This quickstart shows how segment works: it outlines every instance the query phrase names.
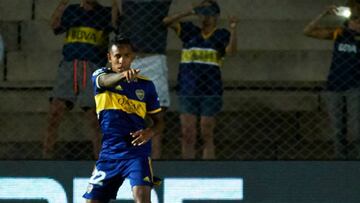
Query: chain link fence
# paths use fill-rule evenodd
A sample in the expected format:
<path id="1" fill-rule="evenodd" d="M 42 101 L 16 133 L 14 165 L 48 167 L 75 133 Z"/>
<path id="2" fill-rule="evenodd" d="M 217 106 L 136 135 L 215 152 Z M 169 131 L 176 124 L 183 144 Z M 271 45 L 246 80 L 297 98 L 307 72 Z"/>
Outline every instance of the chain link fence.
<path id="1" fill-rule="evenodd" d="M 308 0 L 256 0 L 218 0 L 221 9 L 217 28 L 229 28 L 228 15 L 236 15 L 238 19 L 237 36 L 238 51 L 233 55 L 226 56 L 221 69 L 223 87 L 222 106 L 221 110 L 216 116 L 216 126 L 214 132 L 214 137 L 216 160 L 313 160 L 358 159 L 360 153 L 357 149 L 359 120 L 356 114 L 351 117 L 350 113 L 359 113 L 357 91 L 345 91 L 338 98 L 340 103 L 335 104 L 335 111 L 329 111 L 326 98 L 327 77 L 332 58 L 333 42 L 313 39 L 304 36 L 302 32 L 306 24 L 330 4 L 345 5 L 346 1 L 329 1 L 315 2 Z M 5 56 L 0 66 L 1 111 L 0 118 L 0 159 L 43 159 L 43 144 L 49 124 L 49 98 L 56 83 L 57 67 L 62 58 L 62 46 L 67 43 L 65 34 L 55 35 L 49 25 L 50 17 L 60 2 L 53 0 L 20 0 L 14 1 L 0 0 L 0 29 L 5 45 Z M 182 149 L 179 101 L 176 93 L 179 89 L 177 78 L 181 57 L 182 43 L 174 31 L 161 25 L 163 17 L 189 9 L 192 4 L 201 1 L 165 0 L 120 0 L 121 14 L 119 32 L 131 36 L 138 52 L 137 60 L 156 55 L 166 56 L 166 64 L 159 64 L 166 67 L 159 76 L 168 76 L 170 104 L 165 114 L 166 127 L 161 140 L 161 159 L 182 159 Z M 92 127 L 87 120 L 88 116 L 76 102 L 74 108 L 65 113 L 58 130 L 52 159 L 69 160 L 93 160 Z M 195 159 L 201 159 L 204 144 L 198 119 Z M 342 25 L 344 19 L 337 17 L 330 17 L 325 22 L 334 25 Z M 200 25 L 201 21 L 195 16 L 183 18 Z M 343 158 L 338 156 L 336 147 L 340 142 L 343 146 L 342 152 Z M 99 0 L 102 5 L 111 7 L 113 1 Z M 202 81 L 213 82 L 212 75 L 204 75 Z M 339 122 L 337 128 L 332 128 L 333 118 Z M 78 81 L 80 89 L 83 74 Z M 151 61 L 146 61 L 139 64 L 145 63 L 153 65 Z M 92 26 L 96 26 L 96 17 Z M 73 0 L 71 4 L 80 2 Z"/>

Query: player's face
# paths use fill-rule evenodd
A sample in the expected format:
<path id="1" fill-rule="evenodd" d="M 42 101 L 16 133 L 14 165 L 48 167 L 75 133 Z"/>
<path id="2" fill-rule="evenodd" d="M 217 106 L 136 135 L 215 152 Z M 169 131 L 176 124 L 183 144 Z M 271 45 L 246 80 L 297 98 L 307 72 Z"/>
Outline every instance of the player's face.
<path id="1" fill-rule="evenodd" d="M 202 25 L 204 27 L 210 26 L 215 27 L 217 22 L 217 16 L 211 16 L 203 15 L 199 15 L 199 18 Z"/>
<path id="2" fill-rule="evenodd" d="M 108 53 L 108 59 L 111 66 L 111 69 L 115 72 L 119 73 L 130 69 L 131 62 L 132 62 L 135 56 L 131 46 L 127 44 L 124 44 L 120 45 L 113 45 L 111 48 L 110 53 Z"/>

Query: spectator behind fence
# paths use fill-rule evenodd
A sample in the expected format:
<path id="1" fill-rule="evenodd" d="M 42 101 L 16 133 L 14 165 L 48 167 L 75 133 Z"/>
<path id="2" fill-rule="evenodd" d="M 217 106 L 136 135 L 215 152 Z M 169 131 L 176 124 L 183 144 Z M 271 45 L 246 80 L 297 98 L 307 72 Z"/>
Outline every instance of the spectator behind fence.
<path id="1" fill-rule="evenodd" d="M 102 142 L 103 146 L 93 174 L 89 182 L 89 186 L 87 191 L 83 197 L 87 199 L 86 203 L 108 203 L 110 199 L 116 199 L 117 192 L 125 178 L 129 178 L 135 203 L 150 203 L 151 187 L 155 184 L 150 156 L 151 154 L 151 138 L 159 134 L 164 129 L 164 124 L 163 117 L 159 114 L 161 111 L 159 100 L 153 83 L 144 77 L 138 76 L 139 69 L 130 69 L 131 63 L 135 56 L 132 44 L 129 39 L 117 36 L 111 44 L 109 51 L 108 58 L 110 66 L 98 70 L 94 73 L 92 78 L 95 91 L 96 109 L 103 134 Z M 151 118 L 154 124 L 146 128 L 146 117 Z"/>
<path id="2" fill-rule="evenodd" d="M 57 135 L 57 131 L 64 113 L 67 110 L 71 110 L 76 102 L 85 111 L 85 118 L 91 126 L 92 134 L 93 153 L 96 159 L 98 154 L 100 145 L 100 135 L 94 107 L 93 88 L 91 82 L 91 75 L 97 68 L 103 66 L 107 63 L 106 58 L 109 34 L 116 26 L 119 13 L 116 0 L 113 0 L 112 8 L 108 7 L 104 7 L 95 0 L 81 0 L 79 4 L 72 4 L 68 5 L 68 0 L 61 0 L 54 12 L 51 21 L 51 26 L 55 34 L 60 34 L 66 32 L 65 43 L 63 47 L 63 58 L 59 65 L 55 87 L 50 98 L 50 108 L 48 121 L 48 125 L 44 141 L 43 152 L 44 158 L 52 158 Z M 75 126 L 76 129 L 81 126 Z"/>
<path id="3" fill-rule="evenodd" d="M 137 51 L 138 58 L 137 56 L 132 64 L 131 68 L 141 69 L 141 74 L 151 79 L 154 83 L 159 97 L 162 110 L 161 116 L 164 116 L 164 113 L 170 105 L 169 89 L 168 84 L 168 71 L 166 55 L 167 28 L 162 24 L 162 20 L 167 14 L 172 0 L 122 0 L 122 18 L 119 30 L 127 36 L 129 36 Z M 161 156 L 161 146 L 162 132 L 158 132 L 161 133 L 152 139 L 153 150 L 152 151 L 152 159 L 159 159 Z"/>
<path id="4" fill-rule="evenodd" d="M 305 27 L 304 32 L 307 36 L 319 39 L 330 40 L 334 40 L 334 44 L 331 65 L 327 80 L 326 92 L 323 96 L 325 100 L 329 116 L 331 120 L 331 127 L 332 133 L 331 137 L 334 142 L 335 155 L 337 159 L 353 158 L 347 156 L 347 147 L 349 136 L 356 140 L 353 144 L 354 147 L 359 149 L 360 123 L 360 97 L 359 93 L 360 81 L 360 57 L 359 53 L 360 49 L 360 18 L 356 15 L 351 15 L 350 19 L 346 20 L 343 26 L 331 27 L 320 25 L 319 21 L 324 17 L 335 14 L 337 10 L 336 6 L 331 6 L 313 20 Z"/>
<path id="5" fill-rule="evenodd" d="M 182 157 L 185 159 L 194 159 L 196 152 L 195 148 L 197 129 L 196 131 L 197 116 L 200 116 L 200 126 L 201 134 L 204 144 L 202 157 L 205 159 L 215 159 L 214 135 L 215 121 L 215 115 L 222 109 L 222 89 L 221 68 L 224 55 L 236 52 L 236 32 L 237 20 L 235 16 L 229 17 L 229 30 L 217 28 L 217 23 L 221 9 L 215 1 L 206 0 L 194 6 L 190 10 L 178 13 L 164 18 L 163 23 L 176 31 L 183 44 L 178 80 L 178 92 L 180 117 L 182 132 Z M 201 23 L 201 27 L 196 26 L 191 22 L 177 22 L 181 19 L 195 14 L 198 16 Z"/>

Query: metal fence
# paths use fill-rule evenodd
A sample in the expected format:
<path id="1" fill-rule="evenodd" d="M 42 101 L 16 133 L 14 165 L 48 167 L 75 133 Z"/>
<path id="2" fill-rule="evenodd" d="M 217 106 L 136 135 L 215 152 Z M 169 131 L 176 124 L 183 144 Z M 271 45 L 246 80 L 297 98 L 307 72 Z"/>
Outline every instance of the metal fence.
<path id="1" fill-rule="evenodd" d="M 216 126 L 214 132 L 215 158 L 222 160 L 310 160 L 357 159 L 360 155 L 357 149 L 357 138 L 358 116 L 351 117 L 350 113 L 357 112 L 357 91 L 343 91 L 335 110 L 343 116 L 339 121 L 337 128 L 332 128 L 332 118 L 339 118 L 339 115 L 333 116 L 326 106 L 326 82 L 331 60 L 333 42 L 310 39 L 301 33 L 305 25 L 328 5 L 334 3 L 346 5 L 344 1 L 325 1 L 315 3 L 309 0 L 285 1 L 218 0 L 221 10 L 217 28 L 229 28 L 227 14 L 236 15 L 239 20 L 237 30 L 238 50 L 233 56 L 226 56 L 221 69 L 223 86 L 222 109 L 216 116 Z M 49 125 L 49 97 L 56 82 L 57 67 L 62 58 L 62 48 L 68 37 L 64 34 L 55 36 L 49 25 L 50 18 L 60 1 L 34 0 L 9 1 L 0 0 L 0 29 L 5 45 L 5 57 L 1 64 L 0 127 L 0 159 L 43 159 L 43 141 Z M 163 26 L 161 21 L 165 16 L 184 11 L 200 1 L 164 0 L 123 0 L 118 2 L 121 8 L 120 27 L 118 31 L 131 36 L 136 45 L 139 59 L 161 53 L 166 56 L 167 68 L 162 73 L 168 76 L 171 103 L 165 115 L 166 126 L 164 134 L 161 138 L 161 159 L 182 159 L 182 132 L 179 116 L 179 101 L 176 93 L 179 89 L 177 79 L 182 47 L 181 41 L 174 31 Z M 93 159 L 93 150 L 91 140 L 91 126 L 87 121 L 86 115 L 76 102 L 75 108 L 65 114 L 57 132 L 58 136 L 52 158 L 70 160 Z M 197 159 L 201 159 L 204 143 L 198 121 L 196 129 L 197 135 L 195 146 Z M 341 25 L 342 18 L 330 17 L 328 23 Z M 200 20 L 195 15 L 183 18 L 200 25 Z M 340 142 L 343 147 L 340 157 L 336 147 Z M 106 6 L 111 6 L 112 1 L 98 1 Z M 12 14 L 15 8 L 22 11 L 17 15 Z M 97 20 L 90 22 L 96 27 Z M 70 0 L 69 4 L 78 2 Z M 203 81 L 212 82 L 208 78 Z"/>

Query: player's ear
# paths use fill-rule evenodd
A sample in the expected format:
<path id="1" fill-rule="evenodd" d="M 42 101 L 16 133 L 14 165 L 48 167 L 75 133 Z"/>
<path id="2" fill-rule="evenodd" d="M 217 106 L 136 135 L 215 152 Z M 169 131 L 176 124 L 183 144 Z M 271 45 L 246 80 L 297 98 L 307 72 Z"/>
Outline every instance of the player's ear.
<path id="1" fill-rule="evenodd" d="M 107 54 L 108 62 L 112 63 L 111 62 L 111 53 L 109 51 Z"/>

